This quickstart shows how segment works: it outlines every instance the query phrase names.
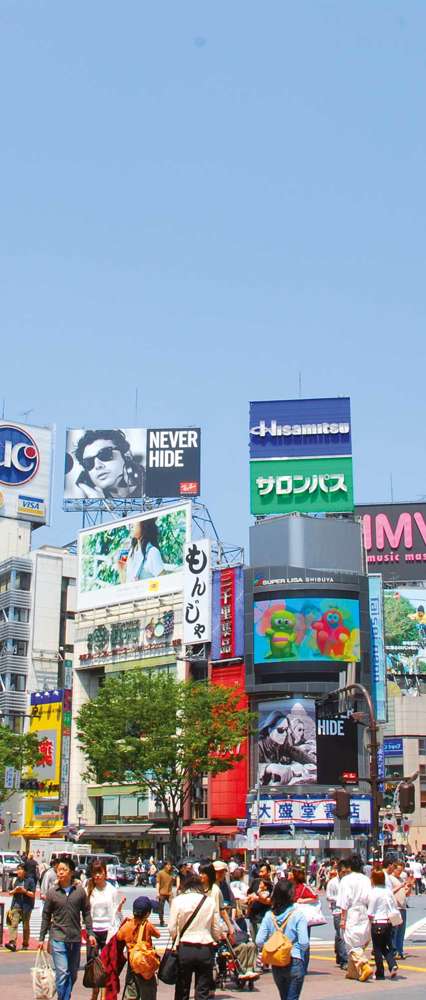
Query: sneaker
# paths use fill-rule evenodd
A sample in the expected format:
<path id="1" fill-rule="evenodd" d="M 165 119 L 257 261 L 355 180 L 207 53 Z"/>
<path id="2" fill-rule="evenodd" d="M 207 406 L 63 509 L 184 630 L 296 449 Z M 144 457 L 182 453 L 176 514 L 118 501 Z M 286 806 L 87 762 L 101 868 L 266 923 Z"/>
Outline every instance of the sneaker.
<path id="1" fill-rule="evenodd" d="M 348 965 L 347 963 L 343 963 L 339 965 L 342 971 L 347 971 L 348 967 Z"/>
<path id="2" fill-rule="evenodd" d="M 16 944 L 13 942 L 9 942 L 5 944 L 5 948 L 11 951 L 12 952 L 16 952 Z"/>
<path id="3" fill-rule="evenodd" d="M 394 966 L 394 967 L 390 973 L 390 977 L 391 979 L 395 979 L 397 975 L 398 971 L 398 966 Z"/>
<path id="4" fill-rule="evenodd" d="M 406 954 L 403 954 L 397 953 L 396 958 L 399 960 L 406 960 L 407 958 Z"/>
<path id="5" fill-rule="evenodd" d="M 359 977 L 359 981 L 364 982 L 368 980 L 373 974 L 373 968 L 367 963 L 366 962 Z"/>
<path id="6" fill-rule="evenodd" d="M 376 974 L 375 973 L 374 977 L 373 977 L 375 981 L 383 981 L 385 980 L 385 976 L 380 976 Z"/>

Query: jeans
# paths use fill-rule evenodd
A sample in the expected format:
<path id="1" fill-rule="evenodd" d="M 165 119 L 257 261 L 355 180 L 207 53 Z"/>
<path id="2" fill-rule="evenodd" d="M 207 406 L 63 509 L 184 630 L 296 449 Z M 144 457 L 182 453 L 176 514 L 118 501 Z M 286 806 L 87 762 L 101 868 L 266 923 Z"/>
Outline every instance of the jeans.
<path id="1" fill-rule="evenodd" d="M 336 960 L 337 964 L 341 966 L 347 964 L 348 960 L 347 948 L 346 947 L 340 925 L 341 919 L 341 913 L 339 912 L 333 914 L 333 919 L 335 934 L 335 940 L 334 945 Z"/>
<path id="2" fill-rule="evenodd" d="M 76 980 L 79 968 L 81 947 L 80 942 L 76 943 L 67 943 L 62 941 L 50 940 L 51 954 L 55 969 L 58 1000 L 70 1000 L 72 988 Z"/>
<path id="3" fill-rule="evenodd" d="M 303 985 L 305 973 L 305 964 L 302 959 L 292 958 L 290 966 L 284 967 L 272 967 L 272 975 L 280 995 L 280 1000 L 297 1000 L 300 995 Z"/>
<path id="4" fill-rule="evenodd" d="M 421 894 L 423 891 L 423 885 L 422 878 L 416 878 L 415 881 L 415 895 Z"/>
<path id="5" fill-rule="evenodd" d="M 384 965 L 383 960 L 385 957 L 390 971 L 397 965 L 392 942 L 392 936 L 393 928 L 390 923 L 384 924 L 375 923 L 373 922 L 371 926 L 371 932 L 374 956 L 376 967 L 376 978 L 384 978 Z"/>
<path id="6" fill-rule="evenodd" d="M 23 930 L 23 947 L 27 948 L 29 944 L 30 932 L 30 918 L 33 910 L 23 910 L 19 907 L 13 907 L 11 910 L 11 918 L 12 922 L 9 928 L 9 943 L 13 943 L 16 944 L 19 924 L 22 920 Z"/>
<path id="7" fill-rule="evenodd" d="M 164 911 L 166 902 L 170 902 L 170 897 L 166 895 L 160 895 L 158 899 L 158 912 L 159 916 L 160 926 L 164 926 Z"/>
<path id="8" fill-rule="evenodd" d="M 213 970 L 213 947 L 209 945 L 186 944 L 182 943 L 178 948 L 179 967 L 178 978 L 175 990 L 175 1000 L 189 1000 L 192 978 L 195 974 L 195 988 L 194 992 L 195 1000 L 208 1000 L 211 989 Z"/>
<path id="9" fill-rule="evenodd" d="M 404 908 L 400 908 L 399 912 L 402 918 L 402 924 L 393 928 L 392 943 L 394 949 L 398 955 L 404 955 L 404 941 L 406 928 L 407 914 L 407 910 Z"/>

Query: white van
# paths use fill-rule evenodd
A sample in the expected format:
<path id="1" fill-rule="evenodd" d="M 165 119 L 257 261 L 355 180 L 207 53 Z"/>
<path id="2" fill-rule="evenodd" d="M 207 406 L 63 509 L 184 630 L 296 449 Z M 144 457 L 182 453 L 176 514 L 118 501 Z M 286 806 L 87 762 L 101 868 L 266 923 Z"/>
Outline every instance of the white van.
<path id="1" fill-rule="evenodd" d="M 16 870 L 18 864 L 21 863 L 21 859 L 19 855 L 13 852 L 0 852 L 0 875 L 7 874 L 14 874 Z"/>

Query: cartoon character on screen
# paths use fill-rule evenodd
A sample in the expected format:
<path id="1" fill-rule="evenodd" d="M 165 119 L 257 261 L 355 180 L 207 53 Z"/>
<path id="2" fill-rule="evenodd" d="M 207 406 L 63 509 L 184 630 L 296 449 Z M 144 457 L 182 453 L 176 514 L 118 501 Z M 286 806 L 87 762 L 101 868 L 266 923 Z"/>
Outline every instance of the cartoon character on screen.
<path id="1" fill-rule="evenodd" d="M 331 608 L 323 614 L 319 620 L 312 623 L 312 628 L 316 634 L 317 645 L 321 655 L 333 657 L 344 657 L 345 651 L 347 641 L 350 637 L 350 632 L 343 623 L 343 617 L 341 611 L 337 608 Z"/>
<path id="2" fill-rule="evenodd" d="M 270 652 L 266 654 L 265 659 L 287 659 L 297 656 L 294 646 L 297 640 L 296 631 L 296 614 L 284 608 L 273 611 L 270 617 L 270 624 L 264 634 L 268 637 L 270 646 Z"/>

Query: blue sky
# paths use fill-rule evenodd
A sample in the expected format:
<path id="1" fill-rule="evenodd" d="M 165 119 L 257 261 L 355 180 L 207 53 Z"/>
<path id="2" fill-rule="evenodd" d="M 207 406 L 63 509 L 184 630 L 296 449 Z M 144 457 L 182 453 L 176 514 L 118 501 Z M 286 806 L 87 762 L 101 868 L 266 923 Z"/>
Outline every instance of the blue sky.
<path id="1" fill-rule="evenodd" d="M 60 543 L 74 536 L 79 518 L 60 511 L 65 426 L 134 425 L 136 386 L 139 391 L 139 420 L 144 426 L 194 424 L 203 427 L 203 496 L 224 540 L 245 545 L 249 520 L 247 437 L 249 400 L 297 396 L 300 370 L 304 396 L 351 394 L 357 501 L 389 499 L 392 472 L 395 499 L 417 499 L 426 493 L 424 472 L 425 180 L 426 5 L 415 0 L 342 0 L 174 2 L 78 0 L 65 4 L 35 0 L 0 0 L 0 85 L 2 93 L 0 255 L 1 398 L 5 397 L 7 418 L 40 422 L 58 426 L 53 527 L 39 530 L 35 541 Z"/>

